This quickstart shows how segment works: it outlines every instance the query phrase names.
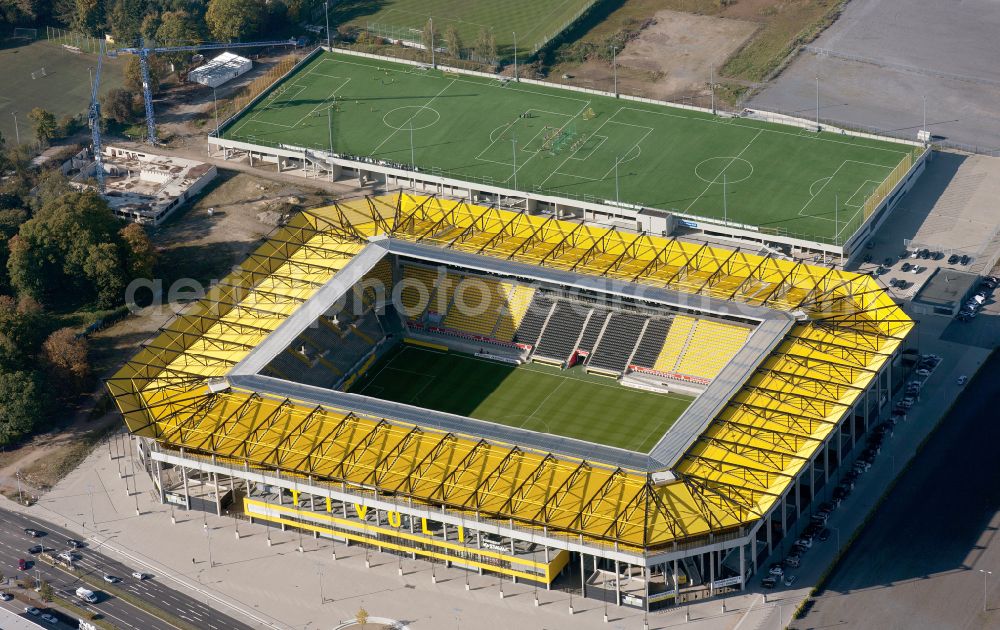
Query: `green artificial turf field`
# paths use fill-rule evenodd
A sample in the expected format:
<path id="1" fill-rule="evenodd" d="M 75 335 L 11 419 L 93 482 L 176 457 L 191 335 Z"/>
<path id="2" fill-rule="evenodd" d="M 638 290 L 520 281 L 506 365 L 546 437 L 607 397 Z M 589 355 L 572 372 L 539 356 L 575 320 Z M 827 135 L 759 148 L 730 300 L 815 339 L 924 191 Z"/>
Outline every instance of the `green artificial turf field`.
<path id="1" fill-rule="evenodd" d="M 512 426 L 640 452 L 648 452 L 694 399 L 678 394 L 661 394 L 627 388 L 610 379 L 587 374 L 578 368 L 567 370 L 536 364 L 515 366 L 464 355 L 401 345 L 372 367 L 351 390 L 355 393 Z"/>
<path id="2" fill-rule="evenodd" d="M 864 201 L 911 150 L 910 146 L 829 133 L 822 133 L 741 118 L 724 118 L 701 112 L 535 85 L 451 73 L 325 51 L 277 84 L 249 110 L 224 128 L 223 137 L 259 145 L 290 145 L 317 149 L 352 156 L 365 156 L 394 163 L 415 164 L 423 172 L 591 201 L 615 200 L 700 217 L 722 219 L 775 233 L 827 242 L 844 242 L 861 225 Z"/>
<path id="3" fill-rule="evenodd" d="M 368 29 L 391 40 L 402 39 L 421 42 L 421 33 L 429 19 L 433 19 L 437 47 L 444 46 L 444 33 L 449 26 L 455 26 L 465 47 L 473 48 L 481 29 L 493 29 L 500 57 L 505 58 L 513 57 L 514 32 L 517 34 L 518 54 L 527 57 L 558 34 L 595 0 L 507 0 L 490 2 L 481 0 L 385 0 L 376 3 L 371 0 L 349 0 L 330 3 L 330 21 Z"/>

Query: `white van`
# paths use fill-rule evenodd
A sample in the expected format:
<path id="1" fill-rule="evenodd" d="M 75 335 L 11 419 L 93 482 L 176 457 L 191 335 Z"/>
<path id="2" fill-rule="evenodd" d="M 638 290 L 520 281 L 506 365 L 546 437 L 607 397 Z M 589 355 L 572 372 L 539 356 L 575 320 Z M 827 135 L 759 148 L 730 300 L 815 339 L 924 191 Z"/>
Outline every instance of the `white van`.
<path id="1" fill-rule="evenodd" d="M 97 603 L 97 596 L 95 592 L 91 590 L 87 589 L 83 587 L 78 587 L 75 592 L 75 595 L 79 598 L 89 603 Z"/>

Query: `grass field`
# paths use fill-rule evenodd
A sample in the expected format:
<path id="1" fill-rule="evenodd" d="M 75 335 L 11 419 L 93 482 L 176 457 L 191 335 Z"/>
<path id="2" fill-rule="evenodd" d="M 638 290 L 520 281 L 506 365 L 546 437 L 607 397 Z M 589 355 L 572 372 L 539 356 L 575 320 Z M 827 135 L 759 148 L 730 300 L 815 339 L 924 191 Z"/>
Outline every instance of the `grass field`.
<path id="1" fill-rule="evenodd" d="M 6 85 L 0 96 L 0 131 L 11 145 L 15 142 L 14 118 L 10 113 L 16 110 L 19 135 L 22 142 L 33 141 L 34 137 L 27 117 L 32 108 L 39 107 L 54 113 L 57 120 L 66 115 L 74 115 L 85 112 L 89 108 L 91 91 L 89 67 L 96 67 L 96 56 L 69 52 L 57 45 L 46 41 L 37 41 L 27 45 L 11 48 L 0 49 L 0 66 L 3 70 Z M 105 60 L 103 66 L 101 86 L 102 93 L 123 84 L 122 62 Z M 47 76 L 33 80 L 31 74 L 45 67 Z"/>
<path id="2" fill-rule="evenodd" d="M 500 2 L 474 2 L 459 0 L 387 0 L 376 2 L 369 0 L 349 0 L 345 2 L 331 3 L 331 23 L 344 23 L 361 28 L 377 24 L 380 28 L 373 28 L 374 33 L 386 28 L 397 35 L 391 38 L 421 42 L 420 32 L 433 17 L 437 46 L 444 46 L 444 32 L 450 26 L 454 26 L 466 47 L 473 47 L 481 29 L 493 29 L 499 53 L 505 59 L 513 56 L 514 33 L 517 33 L 518 54 L 526 57 L 560 32 L 583 10 L 596 0 L 504 0 Z"/>
<path id="3" fill-rule="evenodd" d="M 509 83 L 334 53 L 322 53 L 277 85 L 255 106 L 225 127 L 223 137 L 263 145 L 287 144 L 325 150 L 332 141 L 335 152 L 416 165 L 425 172 L 592 201 L 613 200 L 761 227 L 774 232 L 831 242 L 836 232 L 841 243 L 860 226 L 864 201 L 912 148 L 904 145 L 807 130 L 738 118 L 719 118 L 706 113 L 522 83 Z"/>
<path id="4" fill-rule="evenodd" d="M 647 453 L 692 401 L 691 397 L 675 394 L 661 394 L 626 388 L 607 378 L 589 375 L 578 368 L 567 370 L 536 364 L 515 366 L 458 354 L 441 352 L 409 346 L 399 346 L 372 368 L 351 391 L 369 396 L 517 427 Z"/>

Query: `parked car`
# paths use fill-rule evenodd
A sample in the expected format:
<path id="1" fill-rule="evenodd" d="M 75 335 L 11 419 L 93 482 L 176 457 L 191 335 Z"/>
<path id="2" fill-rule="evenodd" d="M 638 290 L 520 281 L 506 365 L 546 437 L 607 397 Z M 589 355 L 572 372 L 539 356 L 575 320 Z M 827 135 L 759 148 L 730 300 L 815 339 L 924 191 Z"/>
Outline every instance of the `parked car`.
<path id="1" fill-rule="evenodd" d="M 28 606 L 24 608 L 24 612 L 28 614 L 34 616 L 38 616 L 42 612 L 38 609 L 32 606 Z"/>
<path id="2" fill-rule="evenodd" d="M 926 378 L 930 376 L 930 370 L 925 368 L 921 368 L 921 369 L 916 370 L 915 374 L 920 377 L 922 378 Z"/>
<path id="3" fill-rule="evenodd" d="M 897 288 L 901 290 L 909 288 L 913 283 L 907 281 L 902 279 L 900 279 L 897 283 Z"/>
<path id="4" fill-rule="evenodd" d="M 936 251 L 931 254 L 933 255 L 932 256 L 933 260 L 938 261 L 944 258 L 944 253 L 940 251 Z"/>
<path id="5" fill-rule="evenodd" d="M 930 251 L 927 249 L 921 249 L 919 252 L 918 257 L 921 259 L 929 259 L 930 257 Z"/>
<path id="6" fill-rule="evenodd" d="M 967 255 L 962 255 L 959 262 L 961 266 L 965 266 L 969 264 L 971 260 L 971 258 Z"/>
<path id="7" fill-rule="evenodd" d="M 13 597 L 12 595 L 6 592 L 2 592 L 1 594 L 0 592 L 0 601 L 10 601 L 14 598 Z"/>
<path id="8" fill-rule="evenodd" d="M 947 262 L 949 264 L 953 265 L 958 263 L 960 258 L 957 254 L 953 254 L 948 257 Z"/>
<path id="9" fill-rule="evenodd" d="M 914 266 L 909 263 L 904 263 L 901 267 L 901 271 L 904 272 L 909 272 L 912 267 Z"/>
<path id="10" fill-rule="evenodd" d="M 799 568 L 801 564 L 801 559 L 800 555 L 792 553 L 785 559 L 784 563 L 787 567 L 792 568 Z"/>
<path id="11" fill-rule="evenodd" d="M 47 613 L 45 613 L 40 616 L 40 618 L 48 623 L 54 624 L 58 623 L 58 619 L 54 615 Z"/>
<path id="12" fill-rule="evenodd" d="M 769 575 L 776 576 L 781 577 L 784 573 L 783 566 L 779 563 L 775 563 L 770 566 L 769 571 Z"/>
<path id="13" fill-rule="evenodd" d="M 767 576 L 761 580 L 761 586 L 766 589 L 773 589 L 777 584 L 777 578 L 771 576 Z"/>
<path id="14" fill-rule="evenodd" d="M 804 547 L 806 549 L 811 549 L 812 545 L 812 538 L 803 536 L 796 540 L 795 545 Z"/>

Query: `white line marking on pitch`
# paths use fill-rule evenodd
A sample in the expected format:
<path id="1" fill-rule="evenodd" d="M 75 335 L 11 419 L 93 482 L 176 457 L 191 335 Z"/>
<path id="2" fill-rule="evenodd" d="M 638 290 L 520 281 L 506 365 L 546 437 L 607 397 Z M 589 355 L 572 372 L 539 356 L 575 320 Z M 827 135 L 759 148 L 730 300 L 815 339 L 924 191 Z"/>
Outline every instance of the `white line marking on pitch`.
<path id="1" fill-rule="evenodd" d="M 744 153 L 763 132 L 765 130 L 761 129 L 757 133 L 737 155 L 732 157 L 729 163 L 717 175 L 696 198 L 684 211 L 688 212 L 712 186 L 718 182 L 720 176 L 722 176 L 731 165 Z"/>
<path id="2" fill-rule="evenodd" d="M 449 83 L 432 98 L 422 105 L 416 107 L 416 112 L 420 112 L 425 109 L 429 108 L 430 104 L 451 87 L 457 80 L 454 79 Z M 397 128 L 392 131 L 385 139 L 370 152 L 372 156 L 376 155 L 379 149 L 395 135 L 401 130 Z M 413 118 L 417 116 L 417 113 L 413 113 L 404 123 L 404 124 L 413 120 Z"/>

